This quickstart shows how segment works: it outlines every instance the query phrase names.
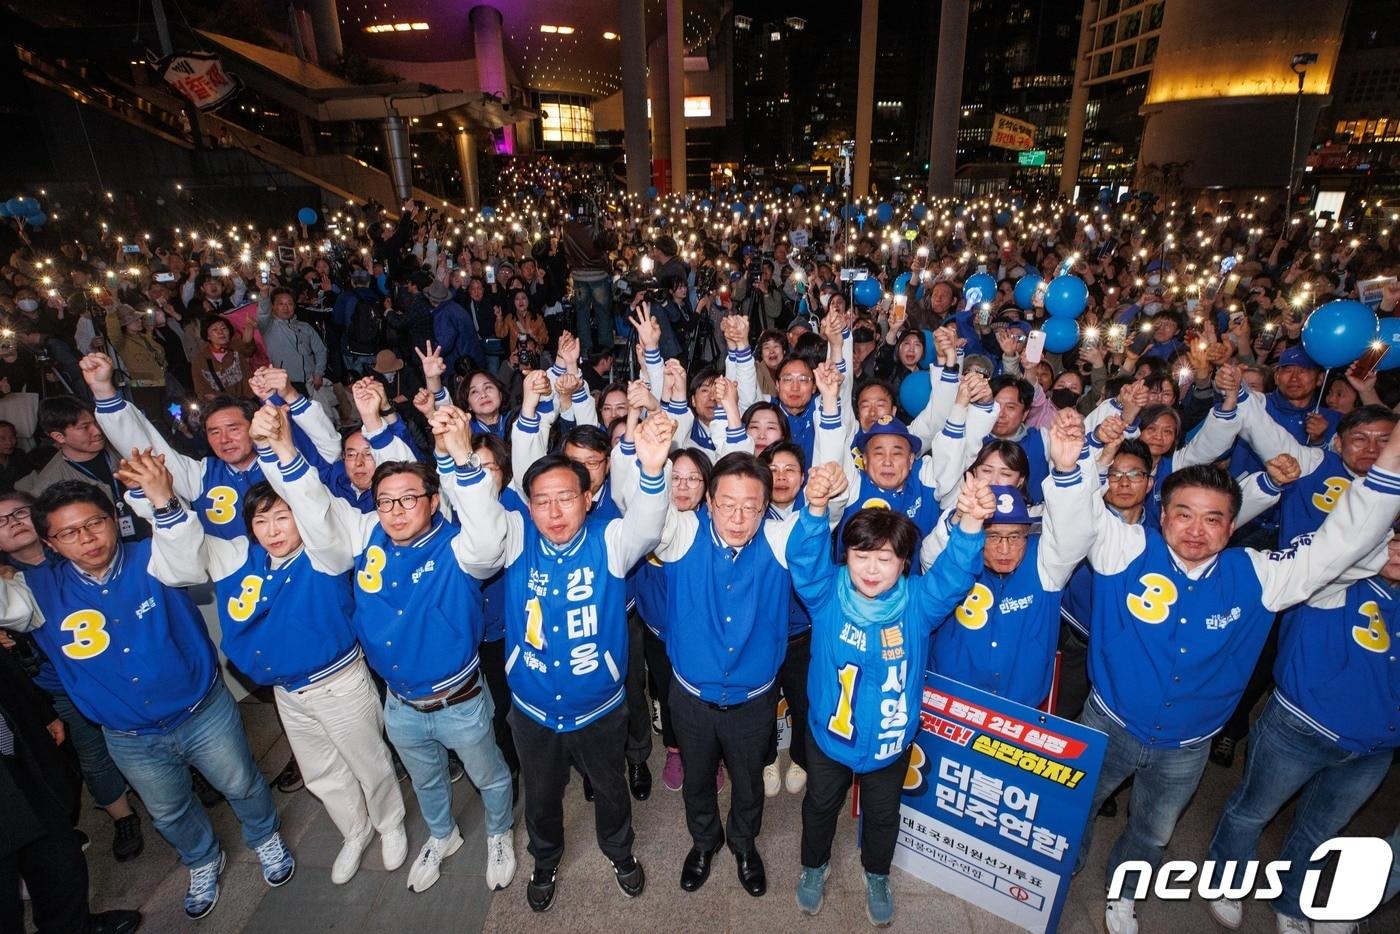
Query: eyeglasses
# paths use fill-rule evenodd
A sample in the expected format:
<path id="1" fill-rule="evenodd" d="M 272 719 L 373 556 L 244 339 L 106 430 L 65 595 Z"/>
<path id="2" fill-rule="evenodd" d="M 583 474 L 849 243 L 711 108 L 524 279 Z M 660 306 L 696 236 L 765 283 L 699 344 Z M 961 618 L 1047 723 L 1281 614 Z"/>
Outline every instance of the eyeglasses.
<path id="1" fill-rule="evenodd" d="M 386 496 L 375 499 L 375 507 L 378 512 L 385 513 L 391 513 L 397 503 L 405 512 L 413 510 L 420 499 L 426 499 L 428 495 L 424 492 L 406 494 L 396 498 Z"/>
<path id="2" fill-rule="evenodd" d="M 723 503 L 714 503 L 713 508 L 715 512 L 726 518 L 734 516 L 736 512 L 741 512 L 743 517 L 751 519 L 759 515 L 764 511 L 763 507 L 749 503 L 741 504 L 729 502 Z"/>
<path id="3" fill-rule="evenodd" d="M 584 466 L 589 472 L 600 470 L 608 462 L 607 458 L 600 457 L 591 459 L 572 459 L 574 463 Z"/>
<path id="4" fill-rule="evenodd" d="M 1139 469 L 1113 469 L 1108 472 L 1108 477 L 1110 481 L 1119 482 L 1126 480 L 1130 482 L 1136 482 L 1148 476 L 1147 472 Z"/>
<path id="5" fill-rule="evenodd" d="M 345 449 L 342 457 L 346 460 L 371 460 L 373 456 L 372 451 L 368 449 L 363 450 L 351 449 Z"/>
<path id="6" fill-rule="evenodd" d="M 813 377 L 803 374 L 788 374 L 781 377 L 779 382 L 786 384 L 807 384 L 813 381 Z"/>
<path id="7" fill-rule="evenodd" d="M 698 475 L 692 476 L 686 476 L 677 474 L 673 474 L 671 480 L 672 484 L 677 487 L 686 488 L 694 487 L 702 485 L 704 481 L 702 477 Z"/>
<path id="8" fill-rule="evenodd" d="M 32 511 L 29 507 L 21 507 L 8 514 L 0 515 L 0 528 L 6 527 L 11 524 L 17 524 L 29 519 L 31 515 Z"/>
<path id="9" fill-rule="evenodd" d="M 69 527 L 52 532 L 50 537 L 62 544 L 71 544 L 77 541 L 82 533 L 89 533 L 96 535 L 112 517 L 105 515 L 98 515 L 88 520 L 80 525 Z"/>
<path id="10" fill-rule="evenodd" d="M 1015 533 L 986 533 L 985 537 L 987 544 L 998 545 L 1007 544 L 1016 545 L 1025 542 L 1027 538 L 1027 534 L 1023 532 L 1017 532 Z"/>
<path id="11" fill-rule="evenodd" d="M 580 497 L 581 493 L 567 492 L 551 497 L 530 497 L 530 509 L 548 509 L 552 505 L 556 505 L 563 510 L 573 506 Z"/>

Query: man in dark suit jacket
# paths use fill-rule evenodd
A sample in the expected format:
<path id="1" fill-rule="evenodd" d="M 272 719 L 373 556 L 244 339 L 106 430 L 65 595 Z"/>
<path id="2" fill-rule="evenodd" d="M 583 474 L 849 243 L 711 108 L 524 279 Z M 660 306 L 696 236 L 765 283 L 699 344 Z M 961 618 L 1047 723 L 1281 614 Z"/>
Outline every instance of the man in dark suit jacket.
<path id="1" fill-rule="evenodd" d="M 74 780 L 57 748 L 65 739 L 62 723 L 40 690 L 34 687 L 8 652 L 0 652 L 0 931 L 24 931 L 24 911 L 20 895 L 20 879 L 24 880 L 30 895 L 34 925 L 40 934 L 127 934 L 138 929 L 142 918 L 138 912 L 119 910 L 92 914 L 88 904 L 88 872 L 78 833 L 71 825 L 69 803 L 76 792 Z"/>

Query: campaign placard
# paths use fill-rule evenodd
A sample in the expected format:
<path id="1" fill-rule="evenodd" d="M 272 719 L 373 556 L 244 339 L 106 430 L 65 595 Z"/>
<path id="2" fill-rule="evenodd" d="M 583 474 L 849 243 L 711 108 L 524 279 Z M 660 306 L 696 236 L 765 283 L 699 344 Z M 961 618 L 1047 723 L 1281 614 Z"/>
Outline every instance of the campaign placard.
<path id="1" fill-rule="evenodd" d="M 923 693 L 921 722 L 906 777 L 895 865 L 1030 932 L 1050 932 L 1057 926 L 1108 741 L 1102 733 L 930 673 Z"/>

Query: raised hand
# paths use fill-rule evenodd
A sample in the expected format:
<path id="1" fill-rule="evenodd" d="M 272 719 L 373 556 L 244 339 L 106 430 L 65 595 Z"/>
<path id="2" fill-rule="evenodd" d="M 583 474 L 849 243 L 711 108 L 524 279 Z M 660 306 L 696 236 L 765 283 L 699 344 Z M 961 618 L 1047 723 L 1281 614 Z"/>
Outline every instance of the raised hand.
<path id="1" fill-rule="evenodd" d="M 748 346 L 749 324 L 747 317 L 743 315 L 727 315 L 721 321 L 721 329 L 730 350 L 738 350 Z"/>
<path id="2" fill-rule="evenodd" d="M 570 332 L 564 330 L 559 337 L 557 360 L 563 364 L 566 370 L 577 373 L 581 350 L 581 346 L 578 338 Z"/>
<path id="3" fill-rule="evenodd" d="M 1298 480 L 1301 475 L 1301 468 L 1298 462 L 1291 456 L 1287 454 L 1279 454 L 1265 464 L 1266 472 L 1273 483 L 1279 488 L 1283 488 Z"/>
<path id="4" fill-rule="evenodd" d="M 260 377 L 261 386 L 265 393 L 258 396 L 265 401 L 273 394 L 277 394 L 285 401 L 290 402 L 295 400 L 299 396 L 284 369 L 271 366 L 267 366 L 259 369 L 253 376 Z"/>
<path id="5" fill-rule="evenodd" d="M 540 401 L 551 395 L 552 390 L 548 376 L 543 370 L 535 370 L 526 375 L 523 381 L 521 415 L 533 417 L 536 413 Z"/>
<path id="6" fill-rule="evenodd" d="M 638 460 L 644 473 L 654 477 L 662 474 L 666 467 L 677 423 L 664 413 L 659 411 L 653 411 L 637 428 L 634 438 Z"/>
<path id="7" fill-rule="evenodd" d="M 996 496 L 987 481 L 978 479 L 969 472 L 964 478 L 959 493 L 955 510 L 960 519 L 960 526 L 964 531 L 973 532 L 980 531 L 984 523 L 995 516 L 996 508 Z"/>
<path id="8" fill-rule="evenodd" d="M 1048 454 L 1054 467 L 1061 472 L 1067 472 L 1074 469 L 1083 450 L 1085 436 L 1083 418 L 1073 409 L 1065 408 L 1057 411 L 1049 430 Z"/>
<path id="9" fill-rule="evenodd" d="M 351 385 L 351 395 L 365 429 L 371 432 L 377 432 L 383 424 L 382 413 L 387 396 L 382 385 L 373 377 L 363 377 Z"/>
<path id="10" fill-rule="evenodd" d="M 414 352 L 418 356 L 428 389 L 434 393 L 441 388 L 441 378 L 446 371 L 446 365 L 441 355 L 442 346 L 435 346 L 430 339 L 425 344 L 425 349 L 414 348 Z"/>
<path id="11" fill-rule="evenodd" d="M 1017 336 L 1020 330 L 1007 327 L 994 332 L 1004 357 L 1018 358 L 1022 349 Z"/>
<path id="12" fill-rule="evenodd" d="M 660 406 L 656 399 L 643 380 L 634 380 L 627 386 L 627 400 L 630 410 L 637 412 L 653 412 L 658 410 Z M 668 384 L 671 377 L 667 376 Z"/>
<path id="13" fill-rule="evenodd" d="M 109 398 L 116 395 L 113 379 L 115 366 L 111 358 L 104 353 L 89 353 L 78 362 L 85 381 L 96 398 Z"/>
<path id="14" fill-rule="evenodd" d="M 1238 395 L 1242 380 L 1241 370 L 1237 365 L 1227 364 L 1222 366 L 1217 370 L 1214 382 L 1216 390 L 1222 394 L 1223 398 L 1221 405 L 1227 411 L 1234 408 L 1238 400 Z"/>
<path id="15" fill-rule="evenodd" d="M 1126 429 L 1126 425 L 1123 418 L 1117 415 L 1111 415 L 1104 419 L 1095 430 L 1094 434 L 1099 443 L 1106 448 L 1111 446 L 1116 447 L 1123 439 Z"/>
<path id="16" fill-rule="evenodd" d="M 583 385 L 581 377 L 573 371 L 565 373 L 556 379 L 554 386 L 555 393 L 560 403 L 561 411 L 567 409 L 572 402 L 574 393 Z"/>
<path id="17" fill-rule="evenodd" d="M 637 331 L 639 345 L 646 350 L 653 350 L 659 347 L 661 332 L 659 321 L 651 313 L 649 303 L 644 302 L 635 307 L 629 321 Z"/>
<path id="18" fill-rule="evenodd" d="M 431 417 L 436 408 L 436 401 L 433 393 L 425 388 L 421 388 L 415 393 L 412 403 L 413 407 L 426 419 Z"/>
<path id="19" fill-rule="evenodd" d="M 817 465 L 810 470 L 808 479 L 804 492 L 809 510 L 815 515 L 823 515 L 830 501 L 846 491 L 848 481 L 840 465 L 834 462 Z"/>
<path id="20" fill-rule="evenodd" d="M 731 407 L 737 412 L 738 400 L 738 383 L 720 375 L 714 382 L 712 388 L 713 398 L 725 409 L 727 414 Z"/>
<path id="21" fill-rule="evenodd" d="M 155 455 L 150 448 L 144 451 L 133 449 L 129 457 L 121 460 L 115 473 L 116 478 L 129 488 L 140 490 L 153 506 L 162 506 L 173 498 L 173 480 L 162 455 Z"/>
<path id="22" fill-rule="evenodd" d="M 688 375 L 684 367 L 678 359 L 673 358 L 666 360 L 664 365 L 663 386 L 663 398 L 667 400 L 685 400 L 688 395 Z"/>
<path id="23" fill-rule="evenodd" d="M 815 368 L 814 375 L 817 387 L 824 403 L 830 403 L 834 406 L 837 402 L 843 378 L 836 365 L 829 361 L 824 361 Z"/>
<path id="24" fill-rule="evenodd" d="M 1148 399 L 1148 392 L 1145 381 L 1137 380 L 1122 387 L 1118 396 L 1119 404 L 1123 411 L 1124 417 L 1129 423 L 1135 421 L 1141 409 L 1147 405 Z"/>
<path id="25" fill-rule="evenodd" d="M 436 444 L 458 464 L 466 464 L 472 455 L 470 417 L 452 404 L 435 410 L 428 421 Z"/>

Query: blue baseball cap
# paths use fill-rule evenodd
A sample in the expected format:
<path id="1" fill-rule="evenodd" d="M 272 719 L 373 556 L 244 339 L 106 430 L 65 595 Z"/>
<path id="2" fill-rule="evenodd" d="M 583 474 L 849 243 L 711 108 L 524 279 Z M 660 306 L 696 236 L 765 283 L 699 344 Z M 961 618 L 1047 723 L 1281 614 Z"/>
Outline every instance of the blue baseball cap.
<path id="1" fill-rule="evenodd" d="M 864 451 L 869 441 L 878 435 L 892 435 L 904 438 L 909 445 L 912 453 L 917 455 L 921 452 L 922 442 L 911 433 L 905 424 L 892 416 L 885 415 L 872 424 L 870 428 L 859 432 L 855 439 L 855 446 L 860 450 Z"/>
<path id="2" fill-rule="evenodd" d="M 1029 514 L 1024 496 L 1018 488 L 1009 486 L 990 486 L 996 498 L 996 513 L 984 524 L 1007 524 L 1030 525 L 1038 521 Z"/>
<path id="3" fill-rule="evenodd" d="M 1275 369 L 1290 366 L 1297 366 L 1315 370 L 1325 369 L 1309 356 L 1302 346 L 1293 346 L 1283 351 L 1275 365 Z"/>

